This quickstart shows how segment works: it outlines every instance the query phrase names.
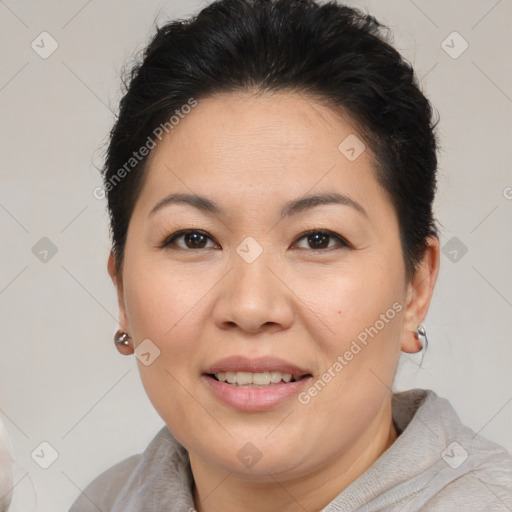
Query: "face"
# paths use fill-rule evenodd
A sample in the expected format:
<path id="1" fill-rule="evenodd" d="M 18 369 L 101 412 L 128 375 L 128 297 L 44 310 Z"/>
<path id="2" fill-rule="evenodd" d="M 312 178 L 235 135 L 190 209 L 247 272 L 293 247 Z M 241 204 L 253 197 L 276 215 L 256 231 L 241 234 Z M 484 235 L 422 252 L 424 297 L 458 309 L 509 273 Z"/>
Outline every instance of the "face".
<path id="1" fill-rule="evenodd" d="M 254 95 L 232 93 L 203 99 L 150 154 L 147 178 L 139 196 L 128 229 L 122 276 L 117 279 L 122 327 L 131 335 L 139 352 L 146 354 L 138 363 L 142 381 L 149 398 L 176 438 L 188 449 L 192 460 L 201 460 L 244 477 L 265 479 L 269 468 L 283 479 L 304 475 L 349 452 L 364 451 L 378 433 L 390 426 L 390 393 L 400 350 L 415 351 L 417 342 L 412 334 L 428 308 L 431 286 L 417 288 L 406 279 L 397 217 L 388 197 L 376 179 L 370 149 L 360 146 L 362 139 L 350 121 L 303 95 L 288 93 Z"/>

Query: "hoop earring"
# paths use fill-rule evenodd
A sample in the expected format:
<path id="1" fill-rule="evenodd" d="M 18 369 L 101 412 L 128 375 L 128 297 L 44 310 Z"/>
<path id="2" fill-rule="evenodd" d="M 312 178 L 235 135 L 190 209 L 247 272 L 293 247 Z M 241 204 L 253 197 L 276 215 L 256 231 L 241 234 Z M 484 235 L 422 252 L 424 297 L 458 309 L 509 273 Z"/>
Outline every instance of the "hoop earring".
<path id="1" fill-rule="evenodd" d="M 123 331 L 119 330 L 114 334 L 114 342 L 117 349 L 122 355 L 130 355 L 134 353 L 134 351 L 132 343 L 132 339 L 129 334 Z"/>
<path id="2" fill-rule="evenodd" d="M 427 335 L 426 330 L 423 324 L 419 324 L 416 331 L 416 336 L 418 340 L 420 340 L 422 347 L 420 351 L 421 352 L 425 352 L 428 348 L 428 339 Z"/>

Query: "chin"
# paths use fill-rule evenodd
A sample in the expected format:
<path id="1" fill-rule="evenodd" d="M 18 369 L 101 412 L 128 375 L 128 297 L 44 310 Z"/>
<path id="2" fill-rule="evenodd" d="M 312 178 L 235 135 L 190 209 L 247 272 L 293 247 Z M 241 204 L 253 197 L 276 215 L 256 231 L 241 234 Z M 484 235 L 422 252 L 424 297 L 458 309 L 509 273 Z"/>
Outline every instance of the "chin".
<path id="1" fill-rule="evenodd" d="M 283 481 L 303 476 L 314 462 L 310 456 L 311 452 L 304 444 L 305 435 L 298 435 L 291 437 L 284 432 L 282 436 L 276 436 L 272 439 L 264 437 L 273 429 L 245 429 L 244 434 L 223 437 L 222 442 L 216 442 L 214 450 L 211 449 L 212 445 L 203 445 L 203 439 L 196 446 L 196 451 L 192 444 L 189 449 L 211 464 L 244 480 L 255 482 L 271 482 L 277 479 Z"/>

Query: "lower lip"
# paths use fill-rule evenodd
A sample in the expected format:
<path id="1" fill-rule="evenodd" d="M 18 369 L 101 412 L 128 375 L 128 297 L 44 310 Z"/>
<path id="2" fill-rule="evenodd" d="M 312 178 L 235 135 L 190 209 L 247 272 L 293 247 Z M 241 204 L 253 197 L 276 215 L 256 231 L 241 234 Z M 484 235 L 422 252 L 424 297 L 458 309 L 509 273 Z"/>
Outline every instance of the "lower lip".
<path id="1" fill-rule="evenodd" d="M 296 396 L 312 377 L 306 377 L 294 382 L 275 384 L 271 386 L 257 388 L 239 387 L 218 381 L 207 375 L 201 376 L 205 381 L 216 397 L 228 405 L 238 410 L 255 412 L 267 410 L 277 406 L 291 397 Z"/>

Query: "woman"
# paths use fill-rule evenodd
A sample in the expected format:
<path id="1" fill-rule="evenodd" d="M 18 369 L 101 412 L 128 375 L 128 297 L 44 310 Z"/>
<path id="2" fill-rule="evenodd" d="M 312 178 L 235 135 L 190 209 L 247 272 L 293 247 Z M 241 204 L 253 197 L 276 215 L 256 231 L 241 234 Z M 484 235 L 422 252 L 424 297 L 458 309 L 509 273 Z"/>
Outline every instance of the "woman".
<path id="1" fill-rule="evenodd" d="M 427 339 L 423 325 L 439 269 L 439 246 L 432 209 L 436 183 L 436 141 L 431 106 L 418 87 L 412 69 L 386 41 L 376 19 L 333 2 L 320 5 L 311 0 L 219 0 L 191 20 L 172 22 L 159 29 L 133 73 L 111 136 L 104 177 L 111 221 L 112 249 L 107 266 L 118 293 L 120 328 L 114 339 L 121 354 L 135 355 L 147 395 L 166 424 L 142 455 L 130 457 L 96 479 L 75 502 L 71 511 L 275 511 L 506 510 L 512 508 L 512 456 L 462 425 L 448 402 L 423 389 L 394 395 L 391 391 L 400 353 L 421 351 Z"/>

